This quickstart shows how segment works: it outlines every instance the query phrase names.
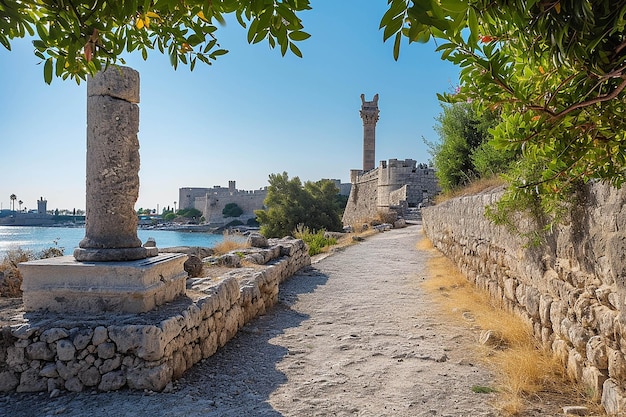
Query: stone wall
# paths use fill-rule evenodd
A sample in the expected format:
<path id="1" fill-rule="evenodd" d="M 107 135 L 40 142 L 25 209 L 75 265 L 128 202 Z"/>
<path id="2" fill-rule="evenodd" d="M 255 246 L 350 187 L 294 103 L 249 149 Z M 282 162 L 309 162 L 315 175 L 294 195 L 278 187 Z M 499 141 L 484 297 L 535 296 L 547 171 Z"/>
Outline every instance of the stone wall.
<path id="1" fill-rule="evenodd" d="M 351 170 L 351 178 L 352 188 L 342 220 L 344 225 L 350 225 L 375 219 L 381 214 L 393 213 L 403 218 L 406 214 L 407 207 L 418 207 L 423 201 L 437 194 L 439 189 L 434 170 L 423 164 L 417 165 L 416 161 L 411 159 L 401 160 L 391 159 L 387 161 L 380 161 L 378 168 L 365 172 L 358 170 Z"/>
<path id="2" fill-rule="evenodd" d="M 602 184 L 594 184 L 582 191 L 567 221 L 548 236 L 547 243 L 540 247 L 529 248 L 525 238 L 494 225 L 484 217 L 484 207 L 496 201 L 502 194 L 498 191 L 454 199 L 422 210 L 424 230 L 435 246 L 455 262 L 467 278 L 521 317 L 532 327 L 535 336 L 546 348 L 550 348 L 561 361 L 571 379 L 582 382 L 592 392 L 610 415 L 626 415 L 626 321 L 624 299 L 626 291 L 626 190 L 620 191 Z"/>
<path id="3" fill-rule="evenodd" d="M 50 313 L 21 313 L 0 328 L 0 391 L 12 391 L 25 392 L 94 389 L 108 391 L 124 388 L 160 391 L 199 361 L 212 355 L 238 332 L 246 322 L 263 313 L 277 302 L 280 283 L 300 269 L 310 264 L 310 259 L 304 242 L 291 238 L 272 239 L 267 249 L 246 250 L 245 259 L 252 264 L 265 264 L 247 268 L 236 268 L 218 279 L 200 278 L 188 280 L 186 296 L 146 313 L 136 314 L 55 315 Z"/>

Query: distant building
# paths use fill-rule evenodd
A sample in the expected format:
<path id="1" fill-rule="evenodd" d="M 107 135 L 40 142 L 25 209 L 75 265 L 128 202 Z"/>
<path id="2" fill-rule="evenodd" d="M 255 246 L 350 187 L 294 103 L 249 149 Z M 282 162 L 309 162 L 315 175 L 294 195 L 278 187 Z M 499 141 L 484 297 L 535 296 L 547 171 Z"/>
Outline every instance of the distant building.
<path id="1" fill-rule="evenodd" d="M 181 209 L 188 208 L 194 208 L 201 211 L 207 223 L 216 224 L 216 225 L 225 224 L 236 218 L 225 218 L 222 213 L 226 205 L 230 203 L 235 203 L 243 210 L 243 214 L 235 219 L 240 220 L 245 223 L 249 218 L 255 218 L 254 211 L 264 208 L 263 203 L 267 195 L 267 187 L 255 191 L 236 190 L 236 181 L 229 181 L 228 188 L 217 186 L 210 188 L 202 188 L 188 187 L 179 189 L 179 206 Z"/>
<path id="2" fill-rule="evenodd" d="M 378 167 L 373 168 L 373 160 L 375 153 L 375 126 L 378 119 L 378 94 L 373 101 L 367 102 L 361 94 L 362 105 L 361 114 L 364 126 L 364 157 L 363 170 L 353 169 L 350 174 L 351 188 L 349 199 L 342 220 L 345 225 L 369 221 L 382 215 L 386 216 L 406 217 L 409 208 L 418 207 L 439 193 L 440 189 L 438 185 L 434 170 L 425 164 L 418 164 L 413 159 L 381 161 Z"/>

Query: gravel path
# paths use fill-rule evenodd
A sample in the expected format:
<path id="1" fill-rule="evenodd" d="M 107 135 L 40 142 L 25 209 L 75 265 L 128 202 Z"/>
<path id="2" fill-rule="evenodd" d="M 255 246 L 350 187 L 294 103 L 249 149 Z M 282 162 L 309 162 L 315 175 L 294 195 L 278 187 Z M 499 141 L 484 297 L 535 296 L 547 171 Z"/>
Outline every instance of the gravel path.
<path id="1" fill-rule="evenodd" d="M 471 349 L 475 336 L 468 329 L 454 326 L 438 316 L 436 308 L 418 286 L 426 275 L 425 267 L 428 253 L 415 249 L 421 234 L 421 227 L 413 226 L 375 235 L 360 244 L 348 247 L 320 261 L 285 282 L 281 288 L 279 304 L 265 315 L 249 323 L 223 349 L 185 374 L 168 393 L 130 392 L 62 394 L 51 400 L 47 394 L 15 394 L 0 396 L 0 416 L 183 416 L 468 416 L 498 416 L 490 404 L 494 394 L 476 394 L 471 391 L 473 385 L 492 385 L 490 373 L 474 362 Z"/>

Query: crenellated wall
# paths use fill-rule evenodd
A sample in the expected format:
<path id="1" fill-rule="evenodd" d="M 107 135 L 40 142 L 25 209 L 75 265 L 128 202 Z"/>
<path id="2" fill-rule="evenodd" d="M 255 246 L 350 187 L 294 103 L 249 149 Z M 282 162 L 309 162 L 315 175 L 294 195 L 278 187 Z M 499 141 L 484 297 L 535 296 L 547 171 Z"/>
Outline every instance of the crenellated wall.
<path id="1" fill-rule="evenodd" d="M 96 389 L 104 392 L 124 388 L 160 391 L 199 361 L 212 355 L 238 332 L 246 322 L 263 313 L 277 302 L 280 283 L 300 269 L 310 264 L 308 250 L 302 240 L 285 238 L 279 240 L 270 238 L 270 246 L 265 249 L 247 249 L 244 260 L 265 266 L 234 269 L 218 279 L 198 278 L 188 280 L 186 296 L 143 314 L 117 314 L 109 313 L 82 315 L 42 313 L 21 313 L 0 327 L 0 392 L 12 391 L 25 392 Z"/>
<path id="2" fill-rule="evenodd" d="M 508 232 L 506 228 L 496 226 L 484 217 L 485 206 L 495 202 L 502 194 L 502 190 L 453 199 L 422 210 L 424 230 L 435 246 L 455 262 L 467 278 L 524 319 L 533 328 L 535 337 L 558 357 L 572 379 L 583 383 L 594 393 L 609 415 L 626 416 L 626 318 L 625 312 L 626 277 L 626 190 L 618 190 L 602 184 L 592 184 L 581 192 L 580 201 L 575 205 L 567 220 L 548 236 L 547 243 L 540 247 L 528 247 L 526 238 Z M 519 222 L 524 229 L 524 219 Z"/>

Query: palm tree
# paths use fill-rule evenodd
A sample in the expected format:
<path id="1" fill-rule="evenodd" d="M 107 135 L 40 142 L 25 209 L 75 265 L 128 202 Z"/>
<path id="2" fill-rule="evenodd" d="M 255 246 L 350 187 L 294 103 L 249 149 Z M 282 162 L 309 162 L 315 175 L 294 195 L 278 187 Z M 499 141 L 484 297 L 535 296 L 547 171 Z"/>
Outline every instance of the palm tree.
<path id="1" fill-rule="evenodd" d="M 12 211 L 15 211 L 14 207 L 15 205 L 15 200 L 17 200 L 17 196 L 15 194 L 11 194 L 10 197 L 11 202 L 12 206 Z"/>
<path id="2" fill-rule="evenodd" d="M 22 210 L 22 206 L 23 202 L 24 201 L 20 200 L 18 202 L 19 208 L 20 213 Z"/>

